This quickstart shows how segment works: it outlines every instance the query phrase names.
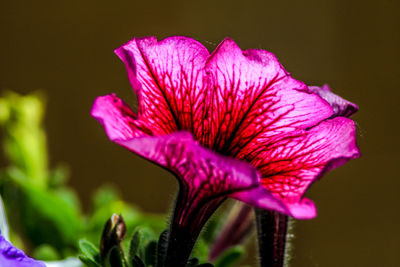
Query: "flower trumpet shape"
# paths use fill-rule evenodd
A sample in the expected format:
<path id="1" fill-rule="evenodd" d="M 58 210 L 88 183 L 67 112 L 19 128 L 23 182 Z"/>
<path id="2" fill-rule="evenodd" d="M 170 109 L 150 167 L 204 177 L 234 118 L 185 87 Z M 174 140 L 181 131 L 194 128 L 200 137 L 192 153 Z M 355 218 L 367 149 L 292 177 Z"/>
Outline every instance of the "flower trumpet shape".
<path id="1" fill-rule="evenodd" d="M 312 201 L 303 197 L 308 187 L 324 173 L 359 155 L 355 140 L 355 126 L 353 121 L 341 115 L 350 106 L 356 110 L 356 106 L 336 96 L 325 87 L 307 87 L 303 82 L 293 79 L 270 52 L 253 49 L 243 51 L 228 37 L 210 54 L 202 44 L 188 37 L 172 37 L 159 41 L 153 37 L 135 38 L 115 51 L 125 64 L 131 84 L 138 99 L 138 112 L 134 112 L 123 101 L 113 94 L 99 97 L 95 100 L 91 114 L 103 125 L 108 136 L 111 140 L 139 155 L 167 169 L 176 175 L 180 184 L 176 214 L 173 220 L 188 231 L 198 231 L 216 207 L 228 196 L 259 208 L 273 210 L 300 219 L 309 219 L 316 216 L 316 210 Z"/>
<path id="2" fill-rule="evenodd" d="M 20 250 L 15 247 L 10 243 L 0 234 L 0 266 L 3 267 L 45 267 L 45 264 L 43 262 L 37 261 L 27 256 L 24 252 Z"/>

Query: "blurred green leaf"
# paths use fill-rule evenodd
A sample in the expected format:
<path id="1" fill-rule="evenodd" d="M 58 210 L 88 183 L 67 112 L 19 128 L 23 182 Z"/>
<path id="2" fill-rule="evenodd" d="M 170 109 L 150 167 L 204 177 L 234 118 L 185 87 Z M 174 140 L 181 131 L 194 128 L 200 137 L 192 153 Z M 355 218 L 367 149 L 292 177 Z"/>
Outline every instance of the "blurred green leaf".
<path id="1" fill-rule="evenodd" d="M 69 246 L 75 247 L 76 242 L 81 234 L 82 228 L 82 223 L 80 217 L 79 211 L 62 199 L 52 191 L 45 191 L 40 187 L 24 182 L 24 177 L 14 177 L 15 173 L 21 176 L 20 172 L 13 172 L 7 174 L 8 182 L 3 186 L 7 188 L 5 191 L 3 187 L 3 196 L 8 210 L 13 210 L 11 218 L 16 225 L 20 225 L 20 227 L 33 245 L 37 246 L 46 243 L 55 247 L 60 251 Z"/>
<path id="2" fill-rule="evenodd" d="M 59 259 L 60 257 L 59 253 L 56 250 L 56 249 L 51 246 L 47 244 L 43 244 L 39 246 L 34 250 L 33 257 L 38 260 L 47 261 L 55 261 Z"/>
<path id="3" fill-rule="evenodd" d="M 60 164 L 50 171 L 48 185 L 51 188 L 55 189 L 65 185 L 68 180 L 69 176 L 69 167 L 64 164 Z"/>
<path id="4" fill-rule="evenodd" d="M 74 210 L 79 211 L 81 210 L 81 206 L 80 201 L 76 192 L 72 189 L 68 187 L 64 186 L 51 191 L 61 200 L 66 203 L 74 209 Z"/>
<path id="5" fill-rule="evenodd" d="M 199 238 L 196 243 L 193 250 L 192 255 L 194 257 L 198 258 L 200 262 L 207 262 L 208 258 L 209 251 L 209 247 L 208 243 L 203 240 L 205 239 Z"/>
<path id="6" fill-rule="evenodd" d="M 8 101 L 4 98 L 0 98 L 0 125 L 4 124 L 8 119 L 9 121 L 10 113 L 10 109 L 8 105 Z"/>
<path id="7" fill-rule="evenodd" d="M 217 260 L 215 264 L 215 267 L 230 267 L 237 266 L 239 261 L 242 257 L 245 251 L 243 246 L 235 246 L 230 248 L 221 255 Z"/>
<path id="8" fill-rule="evenodd" d="M 119 191 L 113 186 L 111 185 L 104 185 L 102 186 L 96 190 L 92 198 L 92 205 L 94 210 L 95 210 L 99 209 L 105 205 L 107 205 L 112 202 L 119 201 L 120 199 L 120 195 Z"/>
<path id="9" fill-rule="evenodd" d="M 22 96 L 8 91 L 0 100 L 1 106 L 0 122 L 3 127 L 4 138 L 3 145 L 5 154 L 11 164 L 16 167 L 22 170 L 33 183 L 39 186 L 46 186 L 48 177 L 46 138 L 45 134 L 41 126 L 44 108 L 43 105 L 43 97 L 38 94 Z"/>
<path id="10" fill-rule="evenodd" d="M 217 216 L 213 216 L 207 223 L 207 224 L 204 231 L 202 232 L 201 237 L 207 244 L 211 244 L 216 238 L 216 237 L 219 232 L 219 230 L 218 232 L 222 220 L 218 217 Z"/>

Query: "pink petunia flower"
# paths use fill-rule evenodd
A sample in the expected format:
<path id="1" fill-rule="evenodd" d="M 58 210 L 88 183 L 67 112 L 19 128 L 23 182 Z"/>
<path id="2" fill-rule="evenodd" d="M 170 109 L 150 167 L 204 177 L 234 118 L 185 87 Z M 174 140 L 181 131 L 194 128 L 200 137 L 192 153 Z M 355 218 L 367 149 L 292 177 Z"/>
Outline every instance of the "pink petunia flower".
<path id="1" fill-rule="evenodd" d="M 153 37 L 135 38 L 115 51 L 126 65 L 130 81 L 138 99 L 138 112 L 133 112 L 123 101 L 113 94 L 99 97 L 95 100 L 91 113 L 104 127 L 109 138 L 118 144 L 174 173 L 180 184 L 175 222 L 188 230 L 197 232 L 220 203 L 228 196 L 259 208 L 273 210 L 300 219 L 309 219 L 316 216 L 316 209 L 312 201 L 303 197 L 309 186 L 327 171 L 359 156 L 359 151 L 355 142 L 355 126 L 353 121 L 343 116 L 356 110 L 356 106 L 331 93 L 327 87 L 308 87 L 300 81 L 293 79 L 270 52 L 253 49 L 243 51 L 228 37 L 210 54 L 202 44 L 188 37 L 172 37 L 159 41 Z"/>

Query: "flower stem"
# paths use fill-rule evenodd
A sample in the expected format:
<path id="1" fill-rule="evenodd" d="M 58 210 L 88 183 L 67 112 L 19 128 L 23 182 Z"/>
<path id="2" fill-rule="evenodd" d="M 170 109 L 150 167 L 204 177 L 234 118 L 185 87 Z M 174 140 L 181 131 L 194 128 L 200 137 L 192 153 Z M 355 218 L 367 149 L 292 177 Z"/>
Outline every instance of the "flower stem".
<path id="1" fill-rule="evenodd" d="M 270 211 L 258 209 L 256 209 L 256 222 L 257 226 L 258 238 L 260 261 L 260 267 L 283 267 L 285 262 L 285 257 L 286 237 L 288 229 L 288 218 L 287 216 L 274 211 Z"/>
<path id="2" fill-rule="evenodd" d="M 173 267 L 185 267 L 195 243 L 203 227 L 210 217 L 225 199 L 225 197 L 223 197 L 212 199 L 192 199 L 188 196 L 199 196 L 196 194 L 188 193 L 183 186 L 180 190 L 175 205 L 173 216 L 171 222 L 169 234 L 167 251 L 164 264 L 158 266 Z"/>
<path id="3" fill-rule="evenodd" d="M 165 261 L 165 267 L 171 267 L 175 266 L 178 267 L 182 267 L 186 266 L 188 260 L 196 240 L 196 238 L 184 227 L 174 224 L 173 224 L 170 230 L 170 234 L 169 238 L 168 243 L 167 253 Z"/>

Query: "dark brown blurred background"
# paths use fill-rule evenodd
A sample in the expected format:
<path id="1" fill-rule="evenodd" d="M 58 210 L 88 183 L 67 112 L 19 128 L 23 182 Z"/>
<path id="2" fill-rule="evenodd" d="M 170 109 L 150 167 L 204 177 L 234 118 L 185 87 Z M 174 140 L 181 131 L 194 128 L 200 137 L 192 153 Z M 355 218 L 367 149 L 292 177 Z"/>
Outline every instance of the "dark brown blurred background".
<path id="1" fill-rule="evenodd" d="M 94 188 L 110 180 L 122 189 L 125 199 L 137 203 L 147 211 L 162 212 L 167 210 L 175 188 L 174 177 L 108 141 L 100 125 L 88 115 L 95 96 L 114 92 L 129 102 L 135 101 L 124 67 L 113 53 L 114 49 L 135 36 L 154 35 L 160 38 L 172 35 L 185 35 L 193 37 L 206 44 L 211 49 L 225 37 L 230 36 L 243 48 L 262 48 L 273 52 L 292 75 L 310 85 L 329 83 L 336 93 L 359 104 L 360 112 L 354 117 L 358 125 L 358 141 L 364 156 L 328 174 L 306 194 L 316 202 L 320 214 L 315 220 L 297 222 L 293 266 L 311 267 L 389 267 L 400 266 L 399 192 L 400 178 L 398 172 L 400 164 L 399 150 L 400 52 L 400 2 L 395 0 L 367 1 L 330 0 L 326 1 L 210 1 L 97 1 L 91 0 L 69 1 L 22 1 L 0 0 L 0 88 L 25 93 L 41 88 L 48 97 L 46 124 L 52 163 L 67 162 L 72 170 L 71 184 L 86 202 Z"/>

